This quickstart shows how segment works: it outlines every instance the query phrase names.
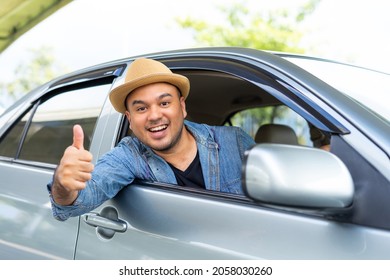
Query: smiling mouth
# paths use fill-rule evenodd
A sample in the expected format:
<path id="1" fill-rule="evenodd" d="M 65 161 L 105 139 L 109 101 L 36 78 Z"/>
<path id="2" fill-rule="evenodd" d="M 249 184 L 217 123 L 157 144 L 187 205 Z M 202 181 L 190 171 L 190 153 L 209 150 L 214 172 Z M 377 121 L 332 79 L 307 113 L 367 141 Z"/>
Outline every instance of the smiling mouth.
<path id="1" fill-rule="evenodd" d="M 153 132 L 159 132 L 164 130 L 169 126 L 167 125 L 161 125 L 159 126 L 153 127 L 148 129 L 148 131 Z"/>

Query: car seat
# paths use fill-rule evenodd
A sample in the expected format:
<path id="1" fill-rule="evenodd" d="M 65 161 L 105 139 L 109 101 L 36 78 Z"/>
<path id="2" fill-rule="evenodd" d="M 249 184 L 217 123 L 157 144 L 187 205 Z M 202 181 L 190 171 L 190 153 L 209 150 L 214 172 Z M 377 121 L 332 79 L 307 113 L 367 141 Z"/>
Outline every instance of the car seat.
<path id="1" fill-rule="evenodd" d="M 294 130 L 290 127 L 286 125 L 278 124 L 265 124 L 260 126 L 255 136 L 255 143 L 275 143 L 280 144 L 299 145 L 297 136 Z"/>

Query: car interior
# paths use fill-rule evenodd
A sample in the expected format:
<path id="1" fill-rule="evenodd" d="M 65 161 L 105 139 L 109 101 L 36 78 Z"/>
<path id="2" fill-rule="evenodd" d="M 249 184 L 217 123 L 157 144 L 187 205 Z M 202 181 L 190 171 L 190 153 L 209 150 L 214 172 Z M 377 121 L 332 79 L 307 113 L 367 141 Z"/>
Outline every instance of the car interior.
<path id="1" fill-rule="evenodd" d="M 186 101 L 186 107 L 188 115 L 186 120 L 213 125 L 218 125 L 239 126 L 252 136 L 257 143 L 261 143 L 268 142 L 312 146 L 310 139 L 308 123 L 301 117 L 282 103 L 276 98 L 264 90 L 250 82 L 230 74 L 214 71 L 194 70 L 178 72 L 189 78 L 191 84 L 190 93 Z M 118 140 L 126 135 L 132 135 L 125 117 L 123 126 L 126 131 L 122 133 Z"/>

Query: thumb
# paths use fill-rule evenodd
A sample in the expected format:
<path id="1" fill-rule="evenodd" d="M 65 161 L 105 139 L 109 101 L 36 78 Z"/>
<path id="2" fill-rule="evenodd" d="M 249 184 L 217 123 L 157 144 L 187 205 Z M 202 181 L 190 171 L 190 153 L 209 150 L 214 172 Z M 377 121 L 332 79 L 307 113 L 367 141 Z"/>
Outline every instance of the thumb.
<path id="1" fill-rule="evenodd" d="M 72 146 L 80 150 L 84 150 L 83 141 L 84 143 L 84 135 L 82 127 L 79 125 L 74 125 L 73 130 L 73 142 Z"/>

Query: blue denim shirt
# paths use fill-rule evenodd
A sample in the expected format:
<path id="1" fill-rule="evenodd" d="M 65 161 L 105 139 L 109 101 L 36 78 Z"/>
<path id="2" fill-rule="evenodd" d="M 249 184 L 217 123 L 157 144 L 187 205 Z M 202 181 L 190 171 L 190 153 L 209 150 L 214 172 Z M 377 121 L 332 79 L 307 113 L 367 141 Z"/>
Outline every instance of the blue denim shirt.
<path id="1" fill-rule="evenodd" d="M 112 198 L 124 187 L 128 186 L 136 179 L 175 184 L 177 183 L 174 173 L 165 160 L 158 156 L 147 146 L 134 137 L 124 137 L 117 146 L 99 159 L 92 174 L 92 179 L 87 184 L 86 188 L 79 192 L 78 199 L 70 206 L 62 206 L 55 203 L 51 197 L 53 214 L 56 219 L 65 220 L 72 216 L 78 216 L 93 210 L 107 200 Z M 212 126 L 185 121 L 185 125 L 195 138 L 198 150 L 205 183 L 206 189 L 216 191 L 242 194 L 241 179 L 242 162 L 244 157 L 244 153 L 255 144 L 253 139 L 238 127 L 224 126 Z M 49 194 L 51 189 L 51 182 L 48 186 Z"/>

